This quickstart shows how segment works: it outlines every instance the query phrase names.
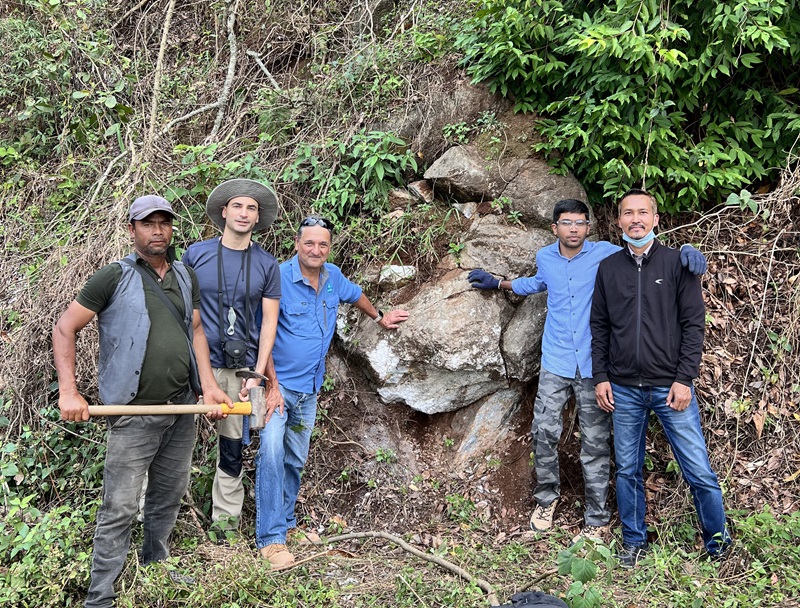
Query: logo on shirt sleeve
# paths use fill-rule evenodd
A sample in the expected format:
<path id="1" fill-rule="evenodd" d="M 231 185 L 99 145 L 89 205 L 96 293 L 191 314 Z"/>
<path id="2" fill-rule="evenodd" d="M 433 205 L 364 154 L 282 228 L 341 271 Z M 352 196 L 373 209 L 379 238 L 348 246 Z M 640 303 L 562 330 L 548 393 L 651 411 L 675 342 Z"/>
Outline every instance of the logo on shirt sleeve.
<path id="1" fill-rule="evenodd" d="M 663 279 L 659 278 L 660 279 L 656 279 L 655 282 L 656 284 L 661 285 L 663 281 Z"/>

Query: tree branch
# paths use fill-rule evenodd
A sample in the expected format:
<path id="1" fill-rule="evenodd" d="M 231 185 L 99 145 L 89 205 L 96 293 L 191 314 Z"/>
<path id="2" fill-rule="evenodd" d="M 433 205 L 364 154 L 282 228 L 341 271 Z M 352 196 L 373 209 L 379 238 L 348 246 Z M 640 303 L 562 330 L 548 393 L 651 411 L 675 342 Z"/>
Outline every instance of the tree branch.
<path id="1" fill-rule="evenodd" d="M 146 141 L 148 145 L 152 143 L 155 135 L 155 129 L 157 118 L 157 113 L 161 84 L 161 80 L 163 69 L 163 64 L 169 30 L 176 3 L 176 0 L 170 0 L 165 19 L 157 62 L 155 71 L 152 101 L 151 103 L 150 122 Z"/>
<path id="2" fill-rule="evenodd" d="M 251 50 L 247 50 L 245 55 L 252 57 L 267 77 L 275 90 L 279 93 L 282 93 L 280 86 L 261 60 L 259 54 Z"/>
<path id="3" fill-rule="evenodd" d="M 406 551 L 424 560 L 438 565 L 483 590 L 486 594 L 491 606 L 498 606 L 499 602 L 490 583 L 479 578 L 473 576 L 465 570 L 454 564 L 436 555 L 426 553 L 412 546 L 396 535 L 384 532 L 369 531 L 350 533 L 326 538 L 325 543 L 331 543 L 354 539 L 373 538 L 381 538 L 389 541 L 399 546 Z"/>
<path id="4" fill-rule="evenodd" d="M 239 0 L 235 0 L 234 4 L 228 15 L 227 23 L 228 39 L 230 50 L 230 57 L 226 77 L 223 88 L 218 99 L 218 111 L 213 128 L 206 140 L 207 143 L 213 142 L 216 138 L 224 117 L 225 109 L 231 90 L 234 77 L 238 51 L 237 42 L 234 30 L 237 9 L 238 9 Z"/>

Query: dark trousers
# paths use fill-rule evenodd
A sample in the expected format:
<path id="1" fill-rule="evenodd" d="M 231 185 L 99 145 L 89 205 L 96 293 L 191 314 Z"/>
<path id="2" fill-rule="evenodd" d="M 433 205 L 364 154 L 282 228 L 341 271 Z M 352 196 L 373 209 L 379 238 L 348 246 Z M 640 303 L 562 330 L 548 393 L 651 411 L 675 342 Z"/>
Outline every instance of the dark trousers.
<path id="1" fill-rule="evenodd" d="M 193 414 L 179 415 L 123 416 L 115 421 L 108 431 L 102 505 L 98 511 L 91 571 L 91 581 L 85 606 L 89 608 L 111 608 L 116 596 L 113 589 L 114 582 L 123 569 L 130 545 L 131 527 L 138 508 L 138 497 L 145 475 L 149 476 L 145 500 L 144 521 L 144 537 L 141 558 L 143 564 L 165 559 L 169 555 L 168 540 L 176 522 L 181 500 L 188 486 L 191 459 L 195 440 L 195 424 Z"/>

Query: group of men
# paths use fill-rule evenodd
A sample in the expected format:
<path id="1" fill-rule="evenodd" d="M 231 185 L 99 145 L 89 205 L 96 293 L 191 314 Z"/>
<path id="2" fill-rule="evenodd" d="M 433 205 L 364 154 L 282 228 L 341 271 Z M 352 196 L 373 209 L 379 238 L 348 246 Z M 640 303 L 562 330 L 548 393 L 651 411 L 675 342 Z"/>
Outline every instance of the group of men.
<path id="1" fill-rule="evenodd" d="M 259 379 L 240 380 L 236 371 L 251 370 L 267 378 L 267 423 L 261 432 L 256 465 L 256 543 L 261 557 L 275 569 L 295 562 L 286 545 L 288 532 L 296 526 L 295 503 L 315 421 L 317 401 L 340 302 L 350 303 L 385 329 L 394 329 L 409 317 L 405 310 L 382 313 L 335 265 L 328 263 L 334 226 L 314 215 L 302 220 L 295 236 L 295 256 L 282 264 L 253 241 L 253 233 L 270 227 L 278 212 L 273 190 L 253 180 L 235 179 L 220 184 L 208 197 L 206 211 L 222 236 L 191 245 L 179 262 L 170 248 L 175 213 L 167 200 L 153 195 L 137 198 L 130 207 L 128 228 L 135 252 L 96 271 L 58 321 L 52 334 L 62 420 L 88 421 L 88 404 L 78 391 L 75 373 L 76 335 L 97 315 L 99 331 L 98 386 L 102 403 L 147 405 L 173 403 L 229 404 L 246 396 Z M 619 224 L 628 247 L 588 241 L 590 212 L 584 202 L 563 199 L 554 208 L 552 230 L 558 241 L 538 252 L 536 276 L 506 281 L 477 268 L 468 275 L 473 288 L 514 290 L 519 296 L 548 291 L 548 312 L 543 340 L 541 372 L 532 428 L 536 479 L 531 527 L 538 531 L 550 530 L 560 495 L 558 444 L 562 430 L 562 411 L 571 393 L 575 396 L 581 430 L 581 460 L 586 492 L 584 537 L 599 538 L 612 516 L 606 505 L 609 484 L 611 424 L 613 419 L 617 502 L 624 535 L 620 563 L 632 567 L 648 551 L 642 470 L 649 411 L 656 413 L 691 490 L 709 555 L 721 555 L 730 543 L 719 485 L 709 463 L 691 382 L 698 374 L 703 339 L 704 309 L 697 275 L 705 272 L 705 257 L 690 246 L 675 251 L 659 244 L 652 231 L 659 221 L 654 197 L 638 189 L 621 198 Z M 147 477 L 141 563 L 166 559 L 169 541 L 187 485 L 196 431 L 193 414 L 109 417 L 102 505 L 98 511 L 87 608 L 109 607 L 115 598 L 113 586 L 124 565 L 143 480 Z M 244 496 L 242 460 L 243 420 L 225 415 L 220 408 L 208 416 L 217 423 L 218 455 L 212 494 L 214 527 L 219 535 L 238 527 Z"/>
<path id="2" fill-rule="evenodd" d="M 195 403 L 200 396 L 206 404 L 228 404 L 247 397 L 248 390 L 261 380 L 241 380 L 235 372 L 249 370 L 267 377 L 267 422 L 261 434 L 256 465 L 256 542 L 261 557 L 273 568 L 289 567 L 295 559 L 286 546 L 287 533 L 296 525 L 294 510 L 316 416 L 317 395 L 324 379 L 326 355 L 334 334 L 339 302 L 351 303 L 385 329 L 394 329 L 409 316 L 405 310 L 382 313 L 335 265 L 328 263 L 334 226 L 322 217 L 310 216 L 301 221 L 295 237 L 295 256 L 282 264 L 252 240 L 253 233 L 268 228 L 277 216 L 277 199 L 271 188 L 250 179 L 233 179 L 218 185 L 208 197 L 206 211 L 223 235 L 189 246 L 180 262 L 174 258 L 171 243 L 175 213 L 168 201 L 153 195 L 137 198 L 130 207 L 128 228 L 135 252 L 96 271 L 59 319 L 53 331 L 54 360 L 58 374 L 61 418 L 77 422 L 89 420 L 88 404 L 78 390 L 75 372 L 76 336 L 97 315 L 99 332 L 98 384 L 101 401 L 106 404 L 150 405 Z M 193 414 L 109 416 L 102 503 L 98 511 L 87 608 L 111 607 L 115 601 L 114 583 L 123 568 L 130 545 L 131 531 L 145 477 L 142 564 L 163 560 L 169 555 L 168 543 L 188 484 L 195 434 Z M 225 415 L 220 407 L 208 415 L 218 425 L 218 461 L 212 492 L 214 525 L 219 533 L 237 528 L 244 498 L 242 459 L 243 419 Z"/>
<path id="3" fill-rule="evenodd" d="M 479 289 L 507 289 L 524 296 L 547 290 L 547 314 L 542 342 L 541 370 L 532 426 L 536 482 L 530 527 L 537 532 L 550 531 L 560 498 L 558 447 L 563 428 L 562 412 L 570 396 L 574 395 L 581 434 L 580 458 L 585 488 L 584 526 L 575 538 L 601 539 L 612 516 L 606 505 L 609 485 L 612 421 L 616 477 L 616 496 L 624 543 L 616 556 L 623 567 L 633 567 L 648 551 L 643 475 L 646 434 L 651 411 L 657 416 L 693 497 L 707 554 L 720 559 L 731 544 L 718 480 L 710 465 L 692 383 L 698 377 L 704 334 L 705 312 L 698 275 L 706 271 L 706 258 L 688 244 L 677 250 L 660 245 L 653 232 L 659 220 L 655 198 L 642 189 L 629 190 L 619 201 L 618 211 L 625 247 L 587 240 L 590 228 L 589 208 L 574 198 L 560 201 L 554 207 L 552 229 L 557 241 L 536 253 L 536 276 L 504 281 L 479 268 L 468 275 L 472 286 Z"/>

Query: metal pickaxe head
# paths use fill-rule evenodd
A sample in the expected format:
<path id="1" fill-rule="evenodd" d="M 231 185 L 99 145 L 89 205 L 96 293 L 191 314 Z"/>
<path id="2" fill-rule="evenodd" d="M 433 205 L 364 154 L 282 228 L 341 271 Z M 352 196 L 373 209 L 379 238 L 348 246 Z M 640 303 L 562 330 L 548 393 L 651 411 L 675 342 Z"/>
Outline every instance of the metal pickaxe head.
<path id="1" fill-rule="evenodd" d="M 252 387 L 248 390 L 251 407 L 249 426 L 251 430 L 259 431 L 264 428 L 266 419 L 266 390 L 264 386 L 258 386 Z M 248 379 L 259 379 L 266 382 L 270 382 L 267 377 L 259 373 L 248 370 L 241 370 L 234 373 L 238 377 Z"/>

